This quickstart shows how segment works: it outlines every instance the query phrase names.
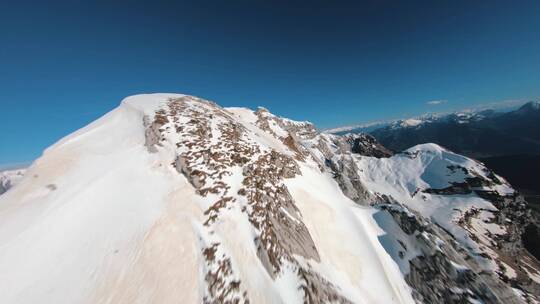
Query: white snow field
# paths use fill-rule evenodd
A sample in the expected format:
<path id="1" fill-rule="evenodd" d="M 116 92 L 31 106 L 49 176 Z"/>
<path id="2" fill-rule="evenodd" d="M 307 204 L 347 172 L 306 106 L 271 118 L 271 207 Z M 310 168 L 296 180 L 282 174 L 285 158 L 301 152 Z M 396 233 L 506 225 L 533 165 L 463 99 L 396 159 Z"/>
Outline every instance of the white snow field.
<path id="1" fill-rule="evenodd" d="M 452 233 L 460 243 L 475 253 L 487 253 L 493 260 L 485 259 L 480 256 L 476 257 L 486 270 L 495 271 L 499 270 L 496 262 L 497 254 L 488 248 L 492 242 L 491 238 L 505 233 L 504 226 L 496 223 L 491 223 L 492 212 L 497 212 L 497 208 L 489 201 L 473 193 L 466 194 L 441 195 L 430 193 L 424 193 L 425 189 L 442 189 L 450 186 L 454 182 L 462 182 L 468 177 L 478 176 L 487 180 L 491 179 L 484 165 L 466 157 L 450 152 L 435 144 L 422 144 L 409 149 L 402 154 L 397 154 L 389 158 L 379 158 L 360 156 L 356 156 L 355 163 L 358 167 L 363 183 L 372 192 L 388 195 Z M 515 192 L 502 177 L 496 176 L 502 183 L 478 187 L 482 190 L 494 191 L 500 195 L 510 195 Z M 458 223 L 465 213 L 471 210 L 479 210 L 479 217 L 471 219 L 471 232 Z M 406 274 L 408 267 L 408 259 L 404 259 L 400 267 Z M 470 238 L 470 232 L 474 234 L 478 239 Z M 398 231 L 389 235 L 397 236 Z M 415 247 L 409 243 L 409 248 Z M 405 235 L 401 240 L 406 240 Z M 408 258 L 414 258 L 414 254 Z M 507 267 L 510 273 L 511 268 Z"/>
<path id="2" fill-rule="evenodd" d="M 187 147 L 171 144 L 174 136 L 170 135 L 152 151 L 147 147 L 145 120 L 154 119 L 156 112 L 166 106 L 170 100 L 185 97 L 177 94 L 150 94 L 128 97 L 118 107 L 96 121 L 64 138 L 44 152 L 43 156 L 34 162 L 18 185 L 0 197 L 0 303 L 13 304 L 60 303 L 201 303 L 213 295 L 209 275 L 218 269 L 211 262 L 223 255 L 229 262 L 224 283 L 242 282 L 238 296 L 252 303 L 304 303 L 298 271 L 304 267 L 329 284 L 339 297 L 354 303 L 413 303 L 411 293 L 398 266 L 379 243 L 378 236 L 383 233 L 373 218 L 371 207 L 360 207 L 345 196 L 329 173 L 320 171 L 313 160 L 298 161 L 301 173 L 284 181 L 300 215 L 288 214 L 292 221 L 302 222 L 312 239 L 319 258 L 310 258 L 291 252 L 289 260 L 280 259 L 281 271 L 268 273 L 268 265 L 262 262 L 254 240 L 260 232 L 238 206 L 222 210 L 215 224 L 206 224 L 209 197 L 200 196 L 191 182 L 172 165 L 178 152 Z M 371 188 L 397 196 L 409 195 L 415 188 L 440 183 L 436 176 L 425 176 L 420 179 L 407 176 L 406 170 L 393 171 L 394 162 L 415 174 L 424 169 L 413 163 L 403 163 L 398 157 L 377 161 L 359 160 Z M 295 155 L 278 137 L 286 135 L 278 125 L 270 125 L 272 133 L 259 127 L 253 111 L 232 107 L 223 114 L 245 127 L 244 136 L 263 151 L 277 150 L 287 155 Z M 434 217 L 447 217 L 444 200 L 428 207 L 410 199 L 411 206 Z M 222 180 L 235 190 L 230 194 L 242 201 L 236 193 L 242 182 L 242 167 L 232 167 L 231 174 Z M 187 106 L 198 109 L 205 108 L 194 98 Z M 208 248 L 217 242 L 219 248 L 209 258 Z M 180 117 L 179 123 L 186 127 L 192 123 Z M 395 191 L 384 188 L 389 184 L 399 184 Z M 210 121 L 212 128 L 220 120 L 216 118 Z M 290 209 L 282 208 L 282 214 L 291 213 Z"/>

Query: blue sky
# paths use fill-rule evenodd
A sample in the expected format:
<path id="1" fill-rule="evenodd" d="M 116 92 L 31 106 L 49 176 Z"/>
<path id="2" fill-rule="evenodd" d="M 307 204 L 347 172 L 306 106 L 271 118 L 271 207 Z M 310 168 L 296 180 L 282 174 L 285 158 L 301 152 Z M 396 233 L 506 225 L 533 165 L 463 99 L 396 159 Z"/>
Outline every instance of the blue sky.
<path id="1" fill-rule="evenodd" d="M 381 1 L 286 1 L 146 1 L 1 1 L 0 6 L 0 144 L 0 164 L 30 161 L 39 156 L 44 148 L 116 107 L 122 98 L 128 95 L 150 92 L 175 92 L 191 94 L 213 100 L 224 106 L 264 106 L 277 114 L 295 119 L 312 121 L 322 128 L 460 109 L 511 99 L 526 100 L 540 97 L 540 1 Z M 435 100 L 445 100 L 438 104 L 427 104 Z"/>

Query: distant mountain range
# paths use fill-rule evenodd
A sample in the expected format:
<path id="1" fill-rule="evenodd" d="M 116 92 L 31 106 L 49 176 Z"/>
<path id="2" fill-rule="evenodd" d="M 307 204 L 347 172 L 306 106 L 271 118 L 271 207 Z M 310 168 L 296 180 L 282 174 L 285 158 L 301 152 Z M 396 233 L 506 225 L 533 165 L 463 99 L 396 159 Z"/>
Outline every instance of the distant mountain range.
<path id="1" fill-rule="evenodd" d="M 368 133 L 375 137 L 382 145 L 396 152 L 403 151 L 419 144 L 430 143 L 435 143 L 457 153 L 478 159 L 499 174 L 503 176 L 524 195 L 533 208 L 540 212 L 540 183 L 536 175 L 540 168 L 540 102 L 532 101 L 525 104 L 516 110 L 508 112 L 499 112 L 492 110 L 446 114 L 434 114 L 424 115 L 420 117 L 358 126 L 352 128 L 348 127 L 326 131 L 334 134 L 341 135 L 349 133 Z"/>
<path id="2" fill-rule="evenodd" d="M 491 110 L 476 112 L 455 113 L 443 115 L 432 114 L 410 119 L 399 120 L 388 123 L 381 123 L 375 128 L 373 124 L 367 127 L 362 126 L 352 129 L 342 128 L 330 132 L 339 135 L 350 133 L 359 133 L 366 132 L 372 135 L 386 147 L 395 151 L 402 151 L 418 144 L 429 143 L 436 143 L 458 153 L 477 158 L 526 154 L 540 154 L 540 102 L 536 101 L 527 103 L 514 111 L 504 113 Z"/>

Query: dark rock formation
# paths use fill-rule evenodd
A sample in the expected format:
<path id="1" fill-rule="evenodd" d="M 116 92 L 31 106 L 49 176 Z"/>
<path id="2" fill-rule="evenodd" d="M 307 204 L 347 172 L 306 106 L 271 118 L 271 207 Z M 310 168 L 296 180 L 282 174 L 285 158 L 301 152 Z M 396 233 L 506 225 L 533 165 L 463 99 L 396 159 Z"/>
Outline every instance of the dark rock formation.
<path id="1" fill-rule="evenodd" d="M 383 146 L 372 136 L 364 133 L 358 134 L 348 134 L 343 136 L 346 142 L 350 144 L 352 153 L 359 154 L 365 156 L 370 156 L 379 158 L 388 157 L 392 156 L 394 154 L 389 150 Z"/>

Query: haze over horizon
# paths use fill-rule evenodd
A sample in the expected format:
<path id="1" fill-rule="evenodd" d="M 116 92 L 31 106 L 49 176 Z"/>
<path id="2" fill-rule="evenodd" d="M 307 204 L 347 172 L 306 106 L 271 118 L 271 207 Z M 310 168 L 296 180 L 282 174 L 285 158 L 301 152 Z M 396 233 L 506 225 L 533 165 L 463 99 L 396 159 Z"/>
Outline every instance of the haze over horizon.
<path id="1" fill-rule="evenodd" d="M 0 51 L 0 103 L 4 114 L 0 124 L 2 134 L 1 165 L 28 162 L 39 156 L 46 147 L 115 108 L 124 97 L 138 93 L 171 92 L 190 94 L 213 100 L 224 106 L 266 107 L 276 114 L 293 119 L 312 121 L 321 129 L 355 124 L 361 122 L 410 117 L 429 112 L 443 112 L 477 107 L 487 103 L 515 100 L 526 101 L 540 97 L 540 18 L 540 3 L 536 1 L 473 3 L 465 1 L 413 1 L 398 3 L 376 1 L 327 3 L 323 1 L 309 2 L 210 2 L 198 3 L 163 1 L 152 3 L 95 1 L 91 3 L 25 1 L 0 4 L 0 22 L 3 46 Z"/>
<path id="2" fill-rule="evenodd" d="M 437 108 L 433 108 L 432 111 L 427 111 L 419 114 L 407 116 L 399 116 L 373 121 L 359 121 L 359 122 L 347 125 L 341 125 L 336 127 L 324 129 L 326 131 L 333 131 L 344 130 L 359 127 L 378 126 L 397 121 L 409 119 L 418 119 L 423 117 L 432 115 L 443 116 L 458 113 L 478 113 L 487 110 L 502 113 L 513 111 L 529 103 L 540 102 L 537 97 L 532 99 L 526 99 L 506 100 L 495 102 L 482 103 L 470 106 L 471 107 L 450 109 L 443 111 L 437 111 Z M 445 103 L 448 101 L 436 101 L 435 106 L 441 103 Z"/>

